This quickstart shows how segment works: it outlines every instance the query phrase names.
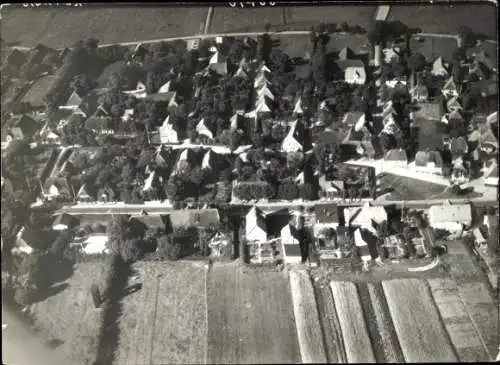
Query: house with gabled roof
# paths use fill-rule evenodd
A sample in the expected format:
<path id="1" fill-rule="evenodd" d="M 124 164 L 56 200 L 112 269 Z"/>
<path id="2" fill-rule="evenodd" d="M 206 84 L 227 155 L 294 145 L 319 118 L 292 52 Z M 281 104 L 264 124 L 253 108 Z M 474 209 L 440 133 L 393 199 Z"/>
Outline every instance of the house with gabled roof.
<path id="1" fill-rule="evenodd" d="M 428 100 L 429 96 L 429 92 L 427 86 L 425 85 L 420 81 L 418 81 L 416 85 L 412 87 L 409 91 L 412 101 L 420 103 L 421 102 L 425 102 Z"/>
<path id="2" fill-rule="evenodd" d="M 470 178 L 470 171 L 469 173 L 470 164 L 461 157 L 456 157 L 453 162 L 452 170 L 450 180 L 452 184 L 459 185 L 464 184 L 469 182 Z"/>
<path id="3" fill-rule="evenodd" d="M 127 121 L 131 118 L 130 117 L 134 115 L 134 109 L 125 109 L 123 115 L 121 117 L 122 121 L 126 122 Z"/>
<path id="4" fill-rule="evenodd" d="M 96 189 L 92 185 L 88 183 L 84 183 L 80 188 L 77 193 L 76 195 L 76 199 L 80 202 L 91 202 L 95 201 L 96 197 Z"/>
<path id="5" fill-rule="evenodd" d="M 361 60 L 340 60 L 336 62 L 338 66 L 344 73 L 344 81 L 351 84 L 364 84 L 366 80 L 366 72 L 364 64 Z"/>
<path id="6" fill-rule="evenodd" d="M 399 47 L 392 47 L 390 48 L 386 48 L 382 50 L 382 52 L 384 55 L 384 59 L 386 63 L 390 63 L 394 58 L 395 61 L 399 61 L 401 51 Z"/>
<path id="7" fill-rule="evenodd" d="M 242 66 L 239 66 L 235 73 L 234 73 L 232 77 L 235 78 L 239 78 L 246 79 L 248 78 L 248 74 L 246 72 L 243 68 Z"/>
<path id="8" fill-rule="evenodd" d="M 432 67 L 431 74 L 435 76 L 441 76 L 445 77 L 449 75 L 449 73 L 448 69 L 445 65 L 445 63 L 442 57 L 440 56 L 433 62 Z"/>
<path id="9" fill-rule="evenodd" d="M 267 226 L 265 218 L 262 213 L 257 207 L 253 206 L 247 214 L 245 218 L 246 222 L 245 227 L 246 240 L 250 242 L 263 242 L 267 241 Z"/>
<path id="10" fill-rule="evenodd" d="M 260 113 L 269 113 L 271 112 L 273 108 L 273 104 L 271 99 L 264 95 L 260 96 L 262 97 L 259 97 L 256 103 L 255 112 Z"/>
<path id="11" fill-rule="evenodd" d="M 294 152 L 298 152 L 303 150 L 302 134 L 300 128 L 299 121 L 297 120 L 293 122 L 287 135 L 284 139 L 281 146 L 282 150 L 288 153 Z"/>
<path id="12" fill-rule="evenodd" d="M 344 209 L 344 215 L 345 225 L 349 227 L 358 227 L 366 229 L 376 234 L 376 230 L 374 224 L 380 224 L 388 219 L 387 212 L 383 206 L 373 206 L 367 201 L 363 206 L 359 207 L 348 207 Z"/>
<path id="13" fill-rule="evenodd" d="M 166 93 L 170 92 L 171 90 L 171 80 L 168 80 L 167 82 L 160 87 L 157 93 L 159 94 Z"/>
<path id="14" fill-rule="evenodd" d="M 429 208 L 428 215 L 429 224 L 432 228 L 439 229 L 444 229 L 453 232 L 461 231 L 464 226 L 469 227 L 472 222 L 472 212 L 470 204 L 456 204 L 447 203 L 440 205 L 434 205 Z"/>
<path id="15" fill-rule="evenodd" d="M 441 122 L 447 124 L 451 124 L 454 122 L 462 122 L 465 120 L 464 119 L 460 111 L 461 110 L 455 109 L 450 112 L 450 113 L 442 115 Z"/>
<path id="16" fill-rule="evenodd" d="M 357 228 L 354 232 L 354 240 L 356 248 L 359 250 L 359 255 L 364 267 L 366 268 L 369 262 L 378 257 L 376 248 L 377 240 L 374 236 L 372 232 L 361 228 Z"/>
<path id="17" fill-rule="evenodd" d="M 209 139 L 213 141 L 214 137 L 213 133 L 208 127 L 203 117 L 198 123 L 196 126 L 196 131 L 197 131 L 199 135 L 204 136 Z"/>
<path id="18" fill-rule="evenodd" d="M 66 213 L 62 213 L 57 216 L 52 225 L 52 229 L 58 231 L 62 231 L 66 230 L 71 229 L 78 226 L 79 222 L 78 218 L 72 215 Z"/>
<path id="19" fill-rule="evenodd" d="M 173 124 L 169 122 L 170 116 L 167 116 L 162 124 L 158 129 L 161 143 L 167 143 L 165 144 L 172 143 L 179 143 L 179 138 L 178 133 L 175 128 Z"/>
<path id="20" fill-rule="evenodd" d="M 59 106 L 58 108 L 61 109 L 68 109 L 76 111 L 79 107 L 83 101 L 83 97 L 79 95 L 76 91 L 73 91 L 69 97 L 64 104 Z"/>
<path id="21" fill-rule="evenodd" d="M 344 116 L 342 120 L 342 124 L 346 126 L 355 126 L 360 120 L 364 120 L 365 116 L 363 112 L 359 112 L 355 111 L 356 112 L 347 112 Z"/>
<path id="22" fill-rule="evenodd" d="M 345 191 L 344 182 L 341 180 L 333 180 L 329 179 L 326 175 L 322 174 L 319 178 L 318 181 L 322 196 L 327 199 L 331 199 L 342 198 Z"/>
<path id="23" fill-rule="evenodd" d="M 388 151 L 384 157 L 384 166 L 388 166 L 396 168 L 406 168 L 408 164 L 408 158 L 407 154 L 405 150 L 400 148 L 401 149 L 393 149 Z"/>
<path id="24" fill-rule="evenodd" d="M 263 85 L 262 87 L 258 89 L 257 94 L 257 98 L 260 99 L 264 96 L 274 101 L 275 99 L 274 95 L 273 94 L 270 90 L 267 85 Z"/>
<path id="25" fill-rule="evenodd" d="M 256 76 L 254 82 L 254 88 L 258 89 L 261 88 L 266 85 L 271 85 L 271 82 L 267 79 L 265 75 L 261 74 L 260 74 Z"/>
<path id="26" fill-rule="evenodd" d="M 463 109 L 461 104 L 458 99 L 458 97 L 452 97 L 452 98 L 448 100 L 446 104 L 447 108 L 448 111 L 450 112 L 454 110 L 461 110 Z"/>
<path id="27" fill-rule="evenodd" d="M 416 171 L 426 173 L 441 175 L 443 171 L 443 160 L 439 151 L 418 151 L 415 156 L 415 167 Z"/>
<path id="28" fill-rule="evenodd" d="M 349 47 L 345 47 L 341 49 L 338 54 L 338 58 L 341 60 L 353 59 L 355 57 L 355 53 Z"/>
<path id="29" fill-rule="evenodd" d="M 452 76 L 445 83 L 442 88 L 441 91 L 444 96 L 448 99 L 454 97 L 458 97 L 459 95 L 457 86 L 454 81 Z"/>
<path id="30" fill-rule="evenodd" d="M 490 114 L 486 117 L 486 123 L 490 125 L 497 123 L 498 123 L 498 112 L 496 111 Z"/>
<path id="31" fill-rule="evenodd" d="M 11 138 L 15 140 L 28 140 L 32 138 L 35 133 L 40 129 L 40 125 L 35 119 L 30 116 L 25 114 L 19 115 L 14 117 L 11 121 L 12 126 L 10 128 L 8 133 Z"/>
<path id="32" fill-rule="evenodd" d="M 280 235 L 281 239 L 281 243 L 287 245 L 299 245 L 300 243 L 299 236 L 297 230 L 294 226 L 289 223 L 288 222 L 281 230 Z"/>

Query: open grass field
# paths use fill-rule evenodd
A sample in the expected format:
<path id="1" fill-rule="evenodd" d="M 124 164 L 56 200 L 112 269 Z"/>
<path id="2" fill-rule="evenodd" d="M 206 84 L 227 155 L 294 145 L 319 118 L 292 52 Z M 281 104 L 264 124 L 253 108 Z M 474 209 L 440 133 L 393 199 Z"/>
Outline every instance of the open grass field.
<path id="1" fill-rule="evenodd" d="M 208 363 L 300 363 L 301 359 L 296 331 L 291 298 L 287 274 L 283 272 L 278 272 L 240 267 L 235 264 L 215 264 L 209 275 L 207 290 L 208 312 Z"/>
<path id="2" fill-rule="evenodd" d="M 205 363 L 206 340 L 207 328 L 206 324 L 205 283 L 206 270 L 202 263 L 178 262 L 173 263 L 157 262 L 141 262 L 134 265 L 142 287 L 139 291 L 129 294 L 122 300 L 123 309 L 119 325 L 120 331 L 118 348 L 116 352 L 115 363 L 124 365 L 147 364 L 161 364 L 168 363 L 172 364 Z"/>
<path id="3" fill-rule="evenodd" d="M 204 6 L 184 8 L 155 7 L 147 6 L 101 6 L 74 8 L 57 7 L 39 9 L 23 8 L 2 8 L 1 32 L 2 38 L 7 42 L 19 42 L 24 46 L 31 46 L 41 43 L 53 47 L 63 47 L 71 45 L 79 40 L 94 37 L 100 40 L 101 44 L 194 35 L 200 31 L 200 24 L 205 21 L 208 8 Z"/>
<path id="4" fill-rule="evenodd" d="M 105 281 L 106 269 L 106 262 L 102 260 L 77 264 L 73 275 L 66 281 L 67 287 L 63 290 L 38 303 L 33 304 L 30 309 L 34 316 L 36 328 L 40 331 L 40 335 L 50 341 L 62 342 L 57 351 L 68 358 L 68 363 L 90 365 L 95 359 L 101 322 L 101 309 L 95 309 L 89 290 L 92 283 L 100 284 Z M 55 284 L 56 289 L 60 284 Z"/>
<path id="5" fill-rule="evenodd" d="M 337 6 L 317 6 L 268 7 L 262 8 L 257 7 L 253 8 L 241 8 L 219 7 L 215 8 L 213 17 L 209 32 L 211 33 L 228 32 L 248 32 L 264 31 L 266 24 L 270 23 L 272 25 L 271 30 L 277 29 L 282 30 L 308 30 L 311 25 L 317 26 L 320 23 L 341 23 L 345 21 L 350 25 L 359 25 L 367 30 L 374 16 L 376 8 L 375 6 L 342 6 L 341 8 Z M 282 22 L 283 13 L 287 21 L 286 25 Z"/>
<path id="6" fill-rule="evenodd" d="M 466 308 L 459 295 L 458 289 L 455 282 L 451 279 L 429 279 L 428 282 L 436 304 L 439 310 L 441 317 L 453 343 L 460 361 L 467 362 L 488 361 L 490 358 L 487 353 L 484 343 L 476 328 L 474 323 L 468 313 Z"/>
<path id="7" fill-rule="evenodd" d="M 447 333 L 443 327 L 440 316 L 429 289 L 424 281 L 415 279 L 383 281 L 382 284 L 394 325 L 406 362 L 453 362 L 458 360 L 455 351 Z"/>
<path id="8" fill-rule="evenodd" d="M 326 363 L 327 359 L 324 345 L 314 292 L 311 280 L 308 273 L 304 271 L 292 271 L 290 274 L 290 282 L 293 306 L 301 355 L 303 363 Z"/>
<path id="9" fill-rule="evenodd" d="M 476 32 L 484 33 L 495 39 L 497 34 L 496 25 L 496 13 L 497 9 L 493 3 L 489 4 L 485 2 L 481 4 L 465 4 L 461 5 L 456 3 L 453 5 L 430 5 L 430 4 L 414 6 L 403 6 L 399 5 L 391 7 L 388 19 L 389 21 L 398 20 L 411 27 L 420 27 L 424 33 L 443 33 L 456 34 L 460 25 L 468 25 Z"/>
<path id="10" fill-rule="evenodd" d="M 338 282 L 332 281 L 330 285 L 336 308 L 342 332 L 346 354 L 347 362 L 352 363 L 375 363 L 376 359 L 372 347 L 361 304 L 355 284 L 350 282 Z"/>

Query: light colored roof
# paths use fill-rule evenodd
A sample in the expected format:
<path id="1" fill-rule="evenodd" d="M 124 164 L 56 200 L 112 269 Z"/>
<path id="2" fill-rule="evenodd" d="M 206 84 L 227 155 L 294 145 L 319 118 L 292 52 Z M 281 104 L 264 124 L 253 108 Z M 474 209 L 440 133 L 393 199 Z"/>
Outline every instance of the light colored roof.
<path id="1" fill-rule="evenodd" d="M 220 52 L 216 51 L 211 57 L 209 61 L 209 64 L 225 63 L 226 61 L 226 59 Z"/>
<path id="2" fill-rule="evenodd" d="M 196 127 L 196 131 L 201 135 L 203 135 L 211 139 L 215 138 L 214 137 L 213 134 L 208 128 L 205 123 L 204 119 L 201 119 L 199 123 L 198 123 Z"/>
<path id="3" fill-rule="evenodd" d="M 344 214 L 346 225 L 362 225 L 373 220 L 377 223 L 380 223 L 387 220 L 387 214 L 383 206 L 371 206 L 368 201 L 361 207 L 350 207 L 344 209 Z"/>
<path id="4" fill-rule="evenodd" d="M 498 123 L 498 112 L 496 111 L 487 116 L 487 123 L 490 124 Z"/>
<path id="5" fill-rule="evenodd" d="M 168 81 L 163 85 L 162 85 L 158 91 L 158 93 L 166 93 L 170 91 L 170 89 L 171 81 L 170 80 Z"/>
<path id="6" fill-rule="evenodd" d="M 438 57 L 433 63 L 431 72 L 435 75 L 448 75 L 448 71 L 446 67 L 444 66 L 443 59 L 442 57 Z"/>
<path id="7" fill-rule="evenodd" d="M 234 77 L 247 78 L 248 76 L 247 74 L 243 69 L 241 65 L 237 70 L 233 76 Z"/>
<path id="8" fill-rule="evenodd" d="M 449 120 L 464 120 L 462 115 L 461 114 L 459 110 L 455 109 L 450 112 L 447 118 Z"/>
<path id="9" fill-rule="evenodd" d="M 356 125 L 360 119 L 364 118 L 364 113 L 362 112 L 349 112 L 344 115 L 342 122 L 342 123 L 349 126 Z"/>
<path id="10" fill-rule="evenodd" d="M 295 104 L 293 112 L 295 114 L 303 114 L 303 112 L 301 99 L 300 96 L 297 100 L 297 102 Z"/>
<path id="11" fill-rule="evenodd" d="M 258 98 L 262 98 L 262 96 L 265 96 L 272 100 L 276 99 L 275 98 L 274 96 L 267 86 L 268 85 L 264 85 L 263 87 L 258 90 L 257 95 L 258 93 Z"/>
<path id="12" fill-rule="evenodd" d="M 447 90 L 456 91 L 457 89 L 456 85 L 453 79 L 453 77 L 450 77 L 445 83 L 442 88 L 442 90 Z"/>
<path id="13" fill-rule="evenodd" d="M 210 169 L 211 167 L 211 163 L 210 163 L 213 153 L 211 149 L 209 149 L 204 155 L 202 161 L 202 168 Z"/>
<path id="14" fill-rule="evenodd" d="M 465 223 L 469 223 L 469 225 L 472 220 L 472 216 L 471 207 L 469 204 L 446 204 L 442 205 L 435 205 L 430 207 L 428 212 L 429 220 L 431 223 L 445 223 L 452 222 Z"/>
<path id="15" fill-rule="evenodd" d="M 265 220 L 260 210 L 254 206 L 249 211 L 246 216 L 246 223 L 245 228 L 246 236 L 248 240 L 267 240 L 267 228 Z"/>
<path id="16" fill-rule="evenodd" d="M 462 109 L 462 106 L 458 100 L 458 97 L 456 96 L 447 101 L 447 109 L 451 111 L 451 110 L 458 109 Z"/>
<path id="17" fill-rule="evenodd" d="M 288 244 L 299 244 L 299 241 L 297 236 L 296 231 L 290 224 L 286 224 L 281 230 L 280 234 L 281 236 L 282 242 L 284 242 Z"/>

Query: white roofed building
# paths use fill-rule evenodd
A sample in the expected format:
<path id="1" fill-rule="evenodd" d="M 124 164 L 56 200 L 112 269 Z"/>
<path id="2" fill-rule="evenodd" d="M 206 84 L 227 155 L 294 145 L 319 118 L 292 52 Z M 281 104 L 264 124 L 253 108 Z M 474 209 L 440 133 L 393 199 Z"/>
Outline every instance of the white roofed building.
<path id="1" fill-rule="evenodd" d="M 254 206 L 249 211 L 246 216 L 246 221 L 245 228 L 246 240 L 249 242 L 263 242 L 267 241 L 267 227 L 265 219 L 260 210 Z"/>
<path id="2" fill-rule="evenodd" d="M 447 203 L 447 204 L 431 206 L 428 211 L 428 215 L 429 225 L 433 228 L 443 229 L 452 232 L 462 231 L 463 226 L 469 227 L 472 222 L 472 213 L 470 204 L 451 204 Z"/>

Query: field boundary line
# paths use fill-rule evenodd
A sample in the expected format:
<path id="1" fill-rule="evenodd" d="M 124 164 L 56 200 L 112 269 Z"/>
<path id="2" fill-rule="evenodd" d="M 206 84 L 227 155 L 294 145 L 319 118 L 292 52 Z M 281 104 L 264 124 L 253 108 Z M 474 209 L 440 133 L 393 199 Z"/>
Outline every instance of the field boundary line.
<path id="1" fill-rule="evenodd" d="M 486 352 L 490 359 L 490 362 L 494 358 L 490 352 L 488 347 L 481 333 L 478 328 L 478 326 L 475 320 L 471 314 L 468 307 L 467 303 L 462 296 L 458 286 L 458 284 L 456 284 L 458 297 L 459 297 L 466 311 L 467 315 L 469 318 L 474 328 L 474 329 L 478 336 Z"/>
<path id="2" fill-rule="evenodd" d="M 156 285 L 155 304 L 153 314 L 153 319 L 151 337 L 150 341 L 149 362 L 150 365 L 154 365 L 153 360 L 153 356 L 154 340 L 155 336 L 154 336 L 156 325 L 157 312 L 158 304 L 159 292 L 159 288 L 160 276 L 156 276 Z"/>
<path id="3" fill-rule="evenodd" d="M 208 364 L 208 306 L 207 289 L 208 273 L 209 269 L 205 267 L 204 274 L 204 286 L 205 294 L 204 292 L 205 312 L 206 330 L 205 339 L 204 360 L 204 364 Z"/>

